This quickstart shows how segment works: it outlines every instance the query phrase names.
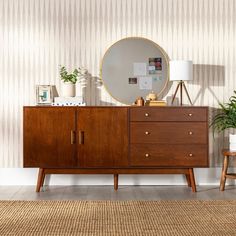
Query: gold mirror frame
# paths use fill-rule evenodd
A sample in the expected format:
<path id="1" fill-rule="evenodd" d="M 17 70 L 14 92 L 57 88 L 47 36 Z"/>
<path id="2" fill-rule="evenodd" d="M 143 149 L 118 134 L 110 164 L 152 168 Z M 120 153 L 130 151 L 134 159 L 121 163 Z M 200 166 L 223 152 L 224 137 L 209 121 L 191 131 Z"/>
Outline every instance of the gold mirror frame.
<path id="1" fill-rule="evenodd" d="M 113 46 L 120 42 L 129 39 L 127 40 L 134 39 L 139 39 L 147 41 L 149 43 L 153 44 L 160 52 L 165 61 L 166 65 L 166 75 L 165 82 L 162 88 L 158 94 L 157 92 L 157 96 L 160 97 L 160 96 L 164 91 L 166 88 L 169 81 L 169 60 L 170 60 L 167 54 L 163 48 L 162 47 L 151 40 L 146 38 L 140 37 L 127 37 L 117 41 L 108 47 L 102 58 L 100 65 L 100 77 L 104 86 L 104 87 L 110 96 L 117 101 L 125 105 L 133 105 L 125 103 L 116 97 L 111 93 L 106 85 L 106 84 L 102 75 L 102 71 L 104 60 L 107 54 Z M 135 97 L 134 99 L 133 103 L 135 101 Z M 155 90 L 154 91 L 155 93 Z"/>

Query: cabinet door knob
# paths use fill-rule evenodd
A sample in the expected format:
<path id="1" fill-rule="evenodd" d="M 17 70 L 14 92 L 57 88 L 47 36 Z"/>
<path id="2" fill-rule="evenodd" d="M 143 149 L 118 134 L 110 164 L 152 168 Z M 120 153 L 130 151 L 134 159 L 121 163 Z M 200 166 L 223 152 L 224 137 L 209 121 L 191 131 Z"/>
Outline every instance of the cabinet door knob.
<path id="1" fill-rule="evenodd" d="M 148 117 L 150 115 L 147 113 L 145 113 L 145 116 Z"/>
<path id="2" fill-rule="evenodd" d="M 150 156 L 147 152 L 145 155 L 145 157 L 149 157 Z"/>
<path id="3" fill-rule="evenodd" d="M 191 153 L 190 152 L 189 157 L 192 157 L 194 155 Z"/>
<path id="4" fill-rule="evenodd" d="M 194 114 L 190 113 L 187 115 L 191 117 L 191 116 Z"/>
<path id="5" fill-rule="evenodd" d="M 146 131 L 145 133 L 146 135 L 150 134 L 150 132 Z"/>
<path id="6" fill-rule="evenodd" d="M 189 131 L 189 135 L 193 135 L 193 132 L 191 131 Z"/>

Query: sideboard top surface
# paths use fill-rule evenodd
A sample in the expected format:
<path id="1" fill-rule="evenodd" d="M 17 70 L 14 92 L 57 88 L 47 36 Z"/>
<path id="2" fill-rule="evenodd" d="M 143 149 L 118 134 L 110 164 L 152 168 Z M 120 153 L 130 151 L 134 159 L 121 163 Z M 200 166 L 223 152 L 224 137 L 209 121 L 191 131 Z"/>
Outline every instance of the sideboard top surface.
<path id="1" fill-rule="evenodd" d="M 24 108 L 58 108 L 129 108 L 142 109 L 146 108 L 144 109 L 164 109 L 177 108 L 181 109 L 190 108 L 210 108 L 207 106 L 173 106 L 60 106 L 42 105 L 33 105 L 31 106 L 24 106 Z"/>

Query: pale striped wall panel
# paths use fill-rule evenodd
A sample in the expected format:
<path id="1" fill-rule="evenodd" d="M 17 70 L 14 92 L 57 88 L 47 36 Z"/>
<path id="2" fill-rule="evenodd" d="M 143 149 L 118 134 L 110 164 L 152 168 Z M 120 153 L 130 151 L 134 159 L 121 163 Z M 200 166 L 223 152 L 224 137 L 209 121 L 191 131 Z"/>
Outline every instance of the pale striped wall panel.
<path id="1" fill-rule="evenodd" d="M 139 36 L 148 38 L 154 41 L 164 48 L 171 59 L 192 59 L 194 64 L 194 80 L 187 85 L 195 105 L 205 105 L 217 107 L 218 101 L 226 101 L 235 89 L 236 79 L 235 61 L 236 57 L 236 0 L 230 0 L 0 0 L 0 167 L 22 167 L 22 105 L 35 105 L 35 84 L 55 84 L 60 92 L 60 86 L 58 72 L 59 65 L 65 65 L 70 69 L 80 66 L 85 66 L 93 78 L 81 89 L 88 104 L 120 104 L 111 98 L 98 81 L 100 61 L 106 49 L 113 43 L 122 38 L 132 36 Z M 223 144 L 223 137 L 216 136 L 216 140 L 210 139 L 211 166 L 216 166 L 221 164 L 219 151 Z M 167 96 L 171 96 L 174 90 L 174 83 Z"/>

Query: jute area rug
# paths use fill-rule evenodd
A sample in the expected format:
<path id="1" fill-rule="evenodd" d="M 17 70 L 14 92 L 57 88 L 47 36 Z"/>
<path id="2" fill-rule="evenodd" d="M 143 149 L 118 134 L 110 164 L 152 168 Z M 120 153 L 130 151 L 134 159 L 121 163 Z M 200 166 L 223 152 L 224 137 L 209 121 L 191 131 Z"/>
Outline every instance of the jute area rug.
<path id="1" fill-rule="evenodd" d="M 228 201 L 199 201 L 192 200 L 188 201 L 0 201 L 0 235 L 99 235 L 117 235 L 121 236 L 126 235 L 170 235 L 174 236 L 183 235 L 236 235 L 236 200 Z"/>

